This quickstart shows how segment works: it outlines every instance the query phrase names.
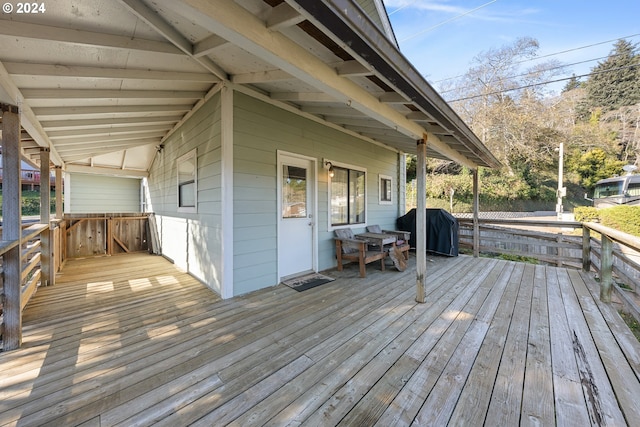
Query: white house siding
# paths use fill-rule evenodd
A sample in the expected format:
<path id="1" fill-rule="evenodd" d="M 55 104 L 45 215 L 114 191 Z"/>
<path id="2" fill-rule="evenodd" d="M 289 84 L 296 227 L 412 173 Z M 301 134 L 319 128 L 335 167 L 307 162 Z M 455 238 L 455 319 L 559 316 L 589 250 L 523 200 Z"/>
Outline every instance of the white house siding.
<path id="1" fill-rule="evenodd" d="M 141 211 L 141 180 L 137 178 L 131 178 L 75 173 L 67 173 L 65 187 L 65 213 L 135 213 Z"/>
<path id="2" fill-rule="evenodd" d="M 397 185 L 398 154 L 394 151 L 369 143 L 313 121 L 267 104 L 243 94 L 235 93 L 234 101 L 234 296 L 277 284 L 277 222 L 278 218 L 277 195 L 277 150 L 289 152 L 316 158 L 318 166 L 318 270 L 331 268 L 336 265 L 333 232 L 328 225 L 328 176 L 322 165 L 323 158 L 367 169 L 367 224 L 379 224 L 384 227 L 394 227 L 398 211 L 397 205 L 398 197 L 396 189 L 393 195 L 393 205 L 378 205 L 378 174 L 393 176 L 394 189 Z M 365 231 L 363 226 L 353 229 L 357 232 Z"/>
<path id="3" fill-rule="evenodd" d="M 158 153 L 150 170 L 149 181 L 149 210 L 156 214 L 163 254 L 220 294 L 222 285 L 221 272 L 222 265 L 221 222 L 221 148 L 220 125 L 220 94 L 214 96 L 164 142 L 164 149 Z M 178 158 L 194 149 L 197 149 L 197 213 L 178 212 L 177 199 L 177 175 L 176 162 Z"/>

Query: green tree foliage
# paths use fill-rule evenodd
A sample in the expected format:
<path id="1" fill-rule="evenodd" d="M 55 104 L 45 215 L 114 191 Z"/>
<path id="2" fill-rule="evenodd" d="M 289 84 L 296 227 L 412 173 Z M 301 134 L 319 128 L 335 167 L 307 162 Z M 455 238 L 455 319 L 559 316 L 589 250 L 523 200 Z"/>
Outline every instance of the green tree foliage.
<path id="1" fill-rule="evenodd" d="M 601 62 L 591 70 L 591 74 L 585 84 L 587 94 L 580 113 L 583 119 L 588 119 L 595 109 L 600 109 L 604 112 L 619 109 L 620 107 L 634 105 L 640 102 L 640 57 L 637 52 L 637 46 L 626 40 L 620 40 L 614 44 L 614 48 L 605 61 Z"/>
<path id="2" fill-rule="evenodd" d="M 596 148 L 576 158 L 572 158 L 569 165 L 580 177 L 581 185 L 590 191 L 594 188 L 596 182 L 603 179 L 622 174 L 625 162 L 613 159 L 602 149 Z"/>
<path id="3" fill-rule="evenodd" d="M 563 88 L 562 91 L 564 93 L 581 87 L 581 83 L 574 73 L 572 76 L 567 82 Z"/>

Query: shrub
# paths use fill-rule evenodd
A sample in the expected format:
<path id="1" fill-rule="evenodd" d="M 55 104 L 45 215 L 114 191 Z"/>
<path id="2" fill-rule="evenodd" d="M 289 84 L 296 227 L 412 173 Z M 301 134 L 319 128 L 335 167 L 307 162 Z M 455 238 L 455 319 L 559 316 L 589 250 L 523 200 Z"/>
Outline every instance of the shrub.
<path id="1" fill-rule="evenodd" d="M 600 216 L 600 222 L 607 227 L 613 228 L 632 235 L 640 237 L 640 206 L 627 206 L 623 205 L 604 209 L 601 209 Z"/>
<path id="2" fill-rule="evenodd" d="M 599 213 L 602 211 L 592 207 L 577 207 L 573 209 L 574 216 L 576 221 L 583 222 L 596 222 L 600 221 Z"/>

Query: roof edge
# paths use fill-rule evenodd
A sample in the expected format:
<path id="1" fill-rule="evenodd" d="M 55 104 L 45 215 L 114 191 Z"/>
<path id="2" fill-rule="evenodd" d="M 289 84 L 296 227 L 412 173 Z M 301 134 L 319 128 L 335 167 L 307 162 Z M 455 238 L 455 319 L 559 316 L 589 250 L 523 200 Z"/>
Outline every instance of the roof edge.
<path id="1" fill-rule="evenodd" d="M 478 166 L 499 167 L 500 163 L 466 124 L 386 36 L 351 0 L 291 0 L 304 10 L 341 42 L 341 46 L 369 64 L 386 79 L 388 83 L 407 96 L 417 105 L 448 129 L 454 131 L 456 136 L 484 164 L 474 161 Z"/>

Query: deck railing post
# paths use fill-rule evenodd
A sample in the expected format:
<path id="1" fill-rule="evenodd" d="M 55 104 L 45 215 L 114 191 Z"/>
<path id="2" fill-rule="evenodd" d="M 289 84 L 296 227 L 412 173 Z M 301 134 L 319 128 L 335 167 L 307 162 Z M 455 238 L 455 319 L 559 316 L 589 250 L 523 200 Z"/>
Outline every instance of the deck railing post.
<path id="1" fill-rule="evenodd" d="M 477 258 L 480 252 L 480 241 L 479 218 L 479 168 L 473 169 L 473 243 L 472 241 L 473 249 L 473 256 Z"/>
<path id="2" fill-rule="evenodd" d="M 0 112 L 2 116 L 2 158 L 3 180 L 2 185 L 3 195 L 2 204 L 3 222 L 2 239 L 6 241 L 19 241 L 21 237 L 21 157 L 20 138 L 21 128 L 18 107 L 0 103 Z M 18 244 L 4 254 L 3 260 L 4 278 L 4 292 L 5 296 L 3 314 L 4 320 L 3 351 L 18 349 L 21 345 L 22 337 L 21 282 L 21 245 Z"/>
<path id="3" fill-rule="evenodd" d="M 591 235 L 590 230 L 587 226 L 583 225 L 582 228 L 582 268 L 584 272 L 589 272 L 591 269 Z"/>
<path id="4" fill-rule="evenodd" d="M 607 303 L 611 301 L 612 283 L 613 250 L 613 242 L 604 232 L 601 236 L 601 255 L 600 259 L 601 263 L 600 268 L 600 300 Z"/>
<path id="5" fill-rule="evenodd" d="M 426 134 L 423 139 L 417 141 L 417 189 L 416 212 L 416 302 L 421 303 L 426 302 L 426 205 Z"/>
<path id="6" fill-rule="evenodd" d="M 41 203 L 40 210 L 40 222 L 43 224 L 50 224 L 50 189 L 51 185 L 50 176 L 50 152 L 48 148 L 41 148 L 40 153 L 40 199 Z M 51 232 L 49 228 L 42 232 L 40 237 L 41 243 L 41 267 L 42 271 L 41 282 L 43 286 L 49 286 L 54 284 L 55 273 L 52 264 L 52 255 Z"/>

